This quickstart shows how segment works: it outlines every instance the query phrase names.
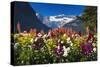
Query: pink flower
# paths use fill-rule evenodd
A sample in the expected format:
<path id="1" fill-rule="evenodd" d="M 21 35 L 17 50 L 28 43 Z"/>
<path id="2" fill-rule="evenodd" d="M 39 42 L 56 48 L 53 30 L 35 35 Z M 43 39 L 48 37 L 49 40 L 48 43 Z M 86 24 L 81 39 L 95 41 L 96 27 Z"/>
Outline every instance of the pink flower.
<path id="1" fill-rule="evenodd" d="M 18 21 L 17 25 L 17 29 L 19 34 L 21 32 L 20 23 Z"/>

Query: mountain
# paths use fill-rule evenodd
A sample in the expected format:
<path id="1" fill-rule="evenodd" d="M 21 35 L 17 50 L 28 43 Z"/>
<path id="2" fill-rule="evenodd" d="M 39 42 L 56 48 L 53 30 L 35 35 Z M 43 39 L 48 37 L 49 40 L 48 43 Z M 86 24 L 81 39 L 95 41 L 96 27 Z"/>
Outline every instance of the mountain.
<path id="1" fill-rule="evenodd" d="M 39 19 L 38 18 L 36 12 L 35 13 L 34 8 L 33 10 L 29 3 L 25 2 L 18 2 L 14 1 L 13 3 L 12 1 L 12 8 L 11 6 L 12 14 L 11 12 L 12 16 L 12 19 L 14 16 L 14 19 L 12 23 L 14 23 L 14 32 L 17 32 L 17 27 L 16 27 L 19 21 L 21 29 L 21 32 L 25 31 L 29 31 L 31 28 L 35 28 L 40 31 L 41 30 L 48 31 L 48 29 L 51 29 L 49 27 L 42 23 L 43 22 Z"/>
<path id="2" fill-rule="evenodd" d="M 79 31 L 83 31 L 83 24 L 82 20 L 78 19 L 78 17 L 76 16 L 68 15 L 60 14 L 62 15 L 50 16 L 43 16 L 39 15 L 38 13 L 39 18 L 41 19 L 42 23 L 51 28 L 58 28 L 62 27 L 67 28 L 71 28 L 76 31 L 79 32 Z M 42 20 L 41 18 L 42 17 Z"/>
<path id="3" fill-rule="evenodd" d="M 74 20 L 77 18 L 75 16 L 68 16 L 63 14 L 62 15 L 57 15 L 57 16 L 50 16 L 49 19 L 51 23 L 50 24 L 52 28 L 52 25 L 54 26 L 54 25 L 56 25 L 56 27 L 63 27 L 66 23 L 68 23 Z M 52 24 L 53 23 L 53 24 Z"/>
<path id="4" fill-rule="evenodd" d="M 77 18 L 77 19 L 74 20 L 69 23 L 67 23 L 62 27 L 67 28 L 71 28 L 77 32 L 83 32 L 84 25 L 82 21 L 83 20 L 81 20 Z"/>
<path id="5" fill-rule="evenodd" d="M 51 16 L 42 16 L 42 20 L 41 20 L 42 22 L 42 23 L 51 28 L 55 28 L 62 27 L 67 23 L 69 23 L 77 18 L 75 17 L 77 16 L 70 16 L 62 14 L 63 15 Z M 41 17 L 39 17 L 40 19 L 41 19 Z M 38 13 L 38 15 L 39 15 L 39 14 Z M 41 16 L 41 15 L 40 14 L 40 16 Z"/>

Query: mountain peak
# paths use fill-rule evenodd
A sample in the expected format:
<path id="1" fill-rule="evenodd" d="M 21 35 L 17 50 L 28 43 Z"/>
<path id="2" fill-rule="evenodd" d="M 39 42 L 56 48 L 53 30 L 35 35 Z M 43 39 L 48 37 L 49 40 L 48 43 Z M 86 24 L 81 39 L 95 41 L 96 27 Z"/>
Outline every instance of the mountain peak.
<path id="1" fill-rule="evenodd" d="M 75 16 L 73 16 L 61 14 L 62 15 L 49 16 L 44 16 L 43 20 L 42 20 L 44 24 L 51 28 L 56 28 L 64 26 L 66 23 L 69 23 L 75 20 L 76 19 L 78 18 Z"/>

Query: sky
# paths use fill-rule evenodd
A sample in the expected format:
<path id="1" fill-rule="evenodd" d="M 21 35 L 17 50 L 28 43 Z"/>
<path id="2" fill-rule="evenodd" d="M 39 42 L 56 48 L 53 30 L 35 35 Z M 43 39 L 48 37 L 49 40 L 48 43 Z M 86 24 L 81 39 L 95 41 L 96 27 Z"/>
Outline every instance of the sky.
<path id="1" fill-rule="evenodd" d="M 44 16 L 51 16 L 64 14 L 65 15 L 73 15 L 77 16 L 82 14 L 85 8 L 85 6 L 79 5 L 73 5 L 63 4 L 57 5 L 59 4 L 54 4 L 40 3 L 30 3 L 30 4 L 33 9 L 34 10 L 38 13 Z"/>

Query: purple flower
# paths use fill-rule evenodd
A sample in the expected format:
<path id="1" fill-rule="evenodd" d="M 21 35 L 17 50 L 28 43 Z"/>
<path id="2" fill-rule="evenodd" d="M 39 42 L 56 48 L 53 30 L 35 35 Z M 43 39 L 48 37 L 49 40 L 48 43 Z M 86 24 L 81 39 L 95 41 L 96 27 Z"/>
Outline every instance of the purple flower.
<path id="1" fill-rule="evenodd" d="M 88 43 L 84 44 L 81 44 L 82 53 L 86 55 L 90 54 L 93 50 L 93 48 L 92 43 Z"/>
<path id="2" fill-rule="evenodd" d="M 59 56 L 63 55 L 64 52 L 63 47 L 62 45 L 58 44 L 59 45 L 55 48 L 55 52 L 57 56 Z"/>

